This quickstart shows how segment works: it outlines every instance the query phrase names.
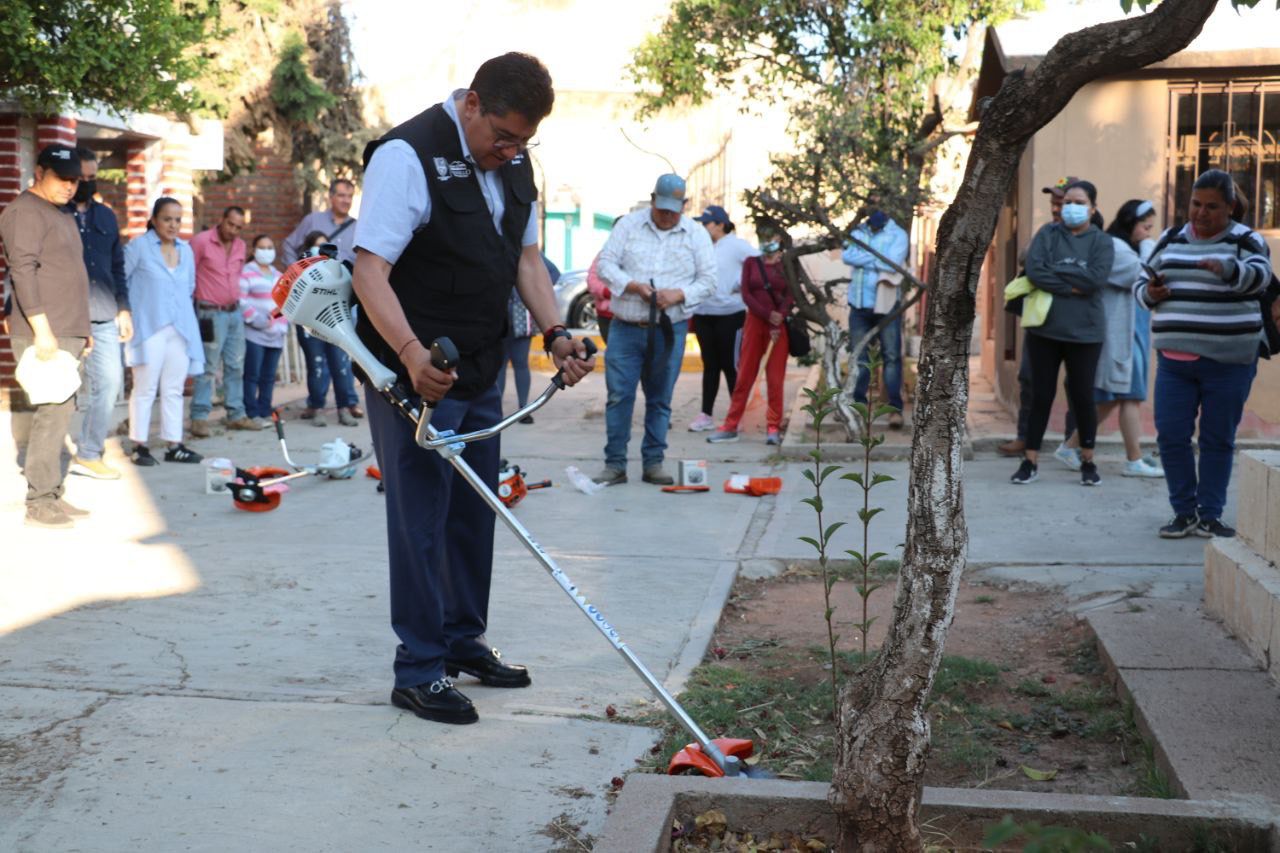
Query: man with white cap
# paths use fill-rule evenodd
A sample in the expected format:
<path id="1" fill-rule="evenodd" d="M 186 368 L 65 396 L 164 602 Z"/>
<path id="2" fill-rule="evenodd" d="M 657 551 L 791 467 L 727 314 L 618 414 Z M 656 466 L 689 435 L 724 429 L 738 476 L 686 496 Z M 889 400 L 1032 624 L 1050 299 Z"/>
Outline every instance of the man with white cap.
<path id="1" fill-rule="evenodd" d="M 605 467 L 595 482 L 611 485 L 627 483 L 627 452 L 638 383 L 645 391 L 645 433 L 641 448 L 644 482 L 669 486 L 675 481 L 663 468 L 673 389 L 682 363 L 689 316 L 693 308 L 716 292 L 716 260 L 708 231 L 683 213 L 687 201 L 685 180 L 674 174 L 664 174 L 656 181 L 649 208 L 632 212 L 618 221 L 598 258 L 598 272 L 612 290 L 612 321 L 605 364 L 607 386 Z"/>
<path id="2" fill-rule="evenodd" d="M 78 226 L 67 207 L 78 187 L 82 173 L 81 160 L 73 147 L 54 144 L 43 147 L 37 158 L 34 183 L 0 213 L 0 238 L 4 245 L 12 287 L 8 321 L 14 357 L 20 363 L 29 349 L 41 361 L 53 361 L 61 349 L 78 360 L 90 336 L 89 283 Z M 74 517 L 88 514 L 63 501 L 64 477 L 61 454 L 75 405 L 73 395 L 60 402 L 45 402 L 13 415 L 13 429 L 28 484 L 26 503 L 26 525 L 49 528 L 72 528 Z"/>

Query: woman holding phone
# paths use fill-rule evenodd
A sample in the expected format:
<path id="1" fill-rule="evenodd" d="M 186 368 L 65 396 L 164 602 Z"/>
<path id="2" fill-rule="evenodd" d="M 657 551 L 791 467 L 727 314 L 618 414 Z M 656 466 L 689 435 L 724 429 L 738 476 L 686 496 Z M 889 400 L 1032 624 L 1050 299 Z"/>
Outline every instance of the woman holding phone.
<path id="1" fill-rule="evenodd" d="M 1165 232 L 1134 288 L 1138 301 L 1152 312 L 1152 335 L 1157 354 L 1155 425 L 1174 518 L 1158 531 L 1162 538 L 1180 538 L 1193 534 L 1206 538 L 1235 536 L 1235 530 L 1221 521 L 1232 469 L 1236 433 L 1256 372 L 1263 327 L 1259 297 L 1271 280 L 1270 252 L 1264 239 L 1240 222 L 1247 209 L 1228 173 L 1214 169 L 1202 173 L 1193 185 L 1186 225 Z M 1190 441 L 1198 429 L 1199 467 Z"/>

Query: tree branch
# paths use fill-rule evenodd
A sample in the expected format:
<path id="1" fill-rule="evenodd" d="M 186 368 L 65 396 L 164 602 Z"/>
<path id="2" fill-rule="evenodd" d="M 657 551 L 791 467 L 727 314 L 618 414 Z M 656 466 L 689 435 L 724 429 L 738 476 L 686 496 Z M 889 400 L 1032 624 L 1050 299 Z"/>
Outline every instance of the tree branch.
<path id="1" fill-rule="evenodd" d="M 1008 76 L 1002 89 L 1010 87 L 1009 95 L 999 92 L 983 120 L 999 126 L 992 129 L 1004 138 L 1027 138 L 1062 110 L 1081 87 L 1099 78 L 1135 70 L 1162 60 L 1191 42 L 1198 35 L 1218 0 L 1165 0 L 1148 13 L 1086 28 L 1063 36 L 1030 74 Z M 1019 103 L 1036 105 L 1034 110 L 1012 108 Z M 997 104 L 1005 109 L 992 111 Z"/>

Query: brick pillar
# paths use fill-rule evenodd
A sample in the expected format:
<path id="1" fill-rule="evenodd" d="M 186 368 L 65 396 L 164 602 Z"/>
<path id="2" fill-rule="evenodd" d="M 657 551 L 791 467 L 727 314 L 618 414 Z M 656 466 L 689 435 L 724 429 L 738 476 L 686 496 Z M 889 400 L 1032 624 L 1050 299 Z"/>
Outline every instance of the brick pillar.
<path id="1" fill-rule="evenodd" d="M 36 143 L 37 151 L 50 144 L 60 144 L 74 147 L 77 143 L 76 134 L 77 123 L 75 118 L 60 115 L 40 117 L 37 122 L 37 136 Z"/>
<path id="2" fill-rule="evenodd" d="M 148 143 L 141 141 L 131 141 L 128 145 L 126 155 L 126 213 L 124 227 L 125 236 L 130 239 L 146 231 L 146 222 L 150 215 L 150 207 L 151 201 L 148 197 L 146 178 L 146 148 Z"/>
<path id="3" fill-rule="evenodd" d="M 19 116 L 15 114 L 0 115 L 0 211 L 14 200 L 21 191 L 20 180 L 21 172 L 19 158 Z M 13 377 L 14 364 L 6 333 L 0 328 L 0 406 L 7 402 L 8 390 L 16 386 Z M 0 282 L 4 277 L 8 269 L 3 253 L 0 253 Z"/>
<path id="4" fill-rule="evenodd" d="M 179 235 L 188 240 L 193 234 L 193 208 L 194 188 L 193 175 L 189 163 L 189 133 L 185 125 L 178 123 L 172 127 L 169 136 L 163 141 L 163 168 L 161 180 L 161 194 L 175 198 L 183 206 L 183 218 Z"/>

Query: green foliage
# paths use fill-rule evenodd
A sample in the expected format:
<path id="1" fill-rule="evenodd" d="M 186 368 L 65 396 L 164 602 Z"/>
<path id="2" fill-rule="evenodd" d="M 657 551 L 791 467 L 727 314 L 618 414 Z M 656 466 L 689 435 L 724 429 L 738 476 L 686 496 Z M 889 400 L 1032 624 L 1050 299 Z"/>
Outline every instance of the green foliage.
<path id="1" fill-rule="evenodd" d="M 833 401 L 839 389 L 818 390 L 807 388 L 802 390 L 809 401 L 802 409 L 812 420 L 816 436 L 814 449 L 809 453 L 814 465 L 801 471 L 813 486 L 814 496 L 801 500 L 814 509 L 817 517 L 817 537 L 798 537 L 817 551 L 823 583 L 824 605 L 824 618 L 827 629 L 830 666 L 831 711 L 833 720 L 838 715 L 838 692 L 839 686 L 837 644 L 839 638 L 835 631 L 834 608 L 831 593 L 838 576 L 829 564 L 828 548 L 831 538 L 846 522 L 840 522 L 824 525 L 822 487 L 829 477 L 841 470 L 839 465 L 823 465 L 822 442 L 822 425 L 834 411 Z"/>
<path id="2" fill-rule="evenodd" d="M 772 159 L 773 173 L 762 186 L 745 195 L 755 216 L 789 228 L 802 224 L 824 228 L 828 221 L 855 216 L 876 197 L 901 222 L 907 221 L 921 193 L 927 167 L 930 138 L 944 132 L 944 120 L 952 105 L 929 95 L 938 80 L 957 72 L 957 59 L 949 47 L 1036 0 L 983 0 L 973 3 L 956 0 L 881 0 L 814 3 L 804 0 L 677 0 L 659 31 L 647 37 L 636 50 L 630 70 L 641 87 L 641 114 L 650 114 L 671 106 L 703 104 L 716 90 L 748 90 L 753 101 L 789 104 L 795 148 Z"/>
<path id="3" fill-rule="evenodd" d="M 203 41 L 217 34 L 217 3 L 209 0 L 5 0 L 0 17 L 0 91 L 32 113 L 55 113 L 67 107 L 102 106 L 117 112 L 153 110 L 185 112 L 201 105 L 200 95 L 189 83 L 201 74 L 206 58 L 200 48 Z"/>
<path id="4" fill-rule="evenodd" d="M 1018 825 L 1009 814 L 1001 822 L 989 827 L 983 841 L 983 847 L 992 848 L 1025 837 L 1024 853 L 1084 853 L 1088 851 L 1110 851 L 1114 849 L 1105 838 L 1095 833 L 1089 833 L 1079 829 L 1053 826 L 1042 826 L 1034 821 Z"/>
<path id="5" fill-rule="evenodd" d="M 295 124 L 304 124 L 316 121 L 323 111 L 333 106 L 335 100 L 311 74 L 307 60 L 307 48 L 301 36 L 297 32 L 289 34 L 281 50 L 279 60 L 271 75 L 270 93 L 278 113 L 285 121 Z"/>
<path id="6" fill-rule="evenodd" d="M 275 147 L 293 162 L 300 191 L 317 193 L 336 177 L 352 178 L 360 174 L 364 143 L 382 132 L 377 122 L 366 122 L 360 76 L 354 64 L 347 22 L 339 0 L 224 0 L 219 7 L 219 30 L 228 35 L 210 49 L 211 57 L 199 85 L 206 108 L 225 116 L 225 168 L 217 179 L 227 179 L 254 169 L 258 155 L 255 145 L 265 131 L 272 130 Z"/>
<path id="7" fill-rule="evenodd" d="M 858 442 L 863 449 L 863 471 L 844 474 L 842 479 L 854 482 L 863 492 L 862 507 L 855 511 L 863 529 L 862 550 L 851 549 L 846 551 L 854 560 L 855 570 L 861 574 L 860 582 L 855 584 L 855 589 L 861 600 L 862 608 L 862 620 L 853 624 L 860 630 L 862 651 L 865 656 L 868 650 L 868 635 L 876 618 L 869 616 L 869 597 L 883 585 L 874 567 L 887 555 L 882 552 L 870 553 L 869 529 L 872 521 L 884 508 L 870 506 L 870 491 L 877 486 L 895 480 L 892 476 L 871 471 L 871 452 L 885 440 L 884 435 L 875 433 L 875 423 L 879 418 L 898 410 L 889 406 L 855 403 L 853 407 L 860 422 Z M 876 399 L 879 388 L 879 368 L 884 364 L 878 345 L 871 348 L 868 357 L 868 368 L 871 379 L 868 390 L 868 401 Z"/>

